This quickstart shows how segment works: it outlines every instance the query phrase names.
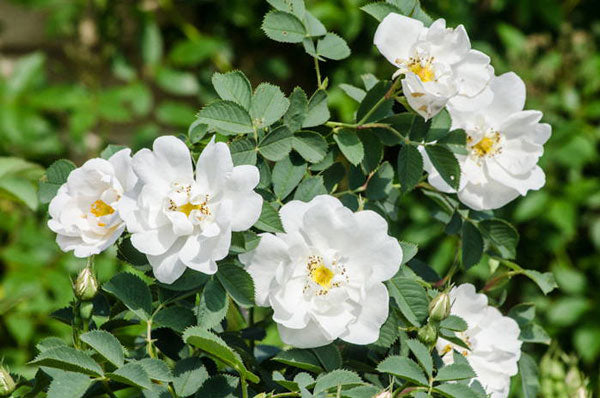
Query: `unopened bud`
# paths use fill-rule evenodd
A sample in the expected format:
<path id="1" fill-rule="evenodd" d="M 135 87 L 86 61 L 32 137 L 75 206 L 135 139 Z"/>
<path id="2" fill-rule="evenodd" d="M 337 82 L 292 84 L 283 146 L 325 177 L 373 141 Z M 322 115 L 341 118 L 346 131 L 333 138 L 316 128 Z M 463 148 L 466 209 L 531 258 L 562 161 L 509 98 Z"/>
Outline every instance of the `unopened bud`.
<path id="1" fill-rule="evenodd" d="M 450 315 L 451 305 L 450 298 L 447 293 L 440 293 L 430 302 L 429 307 L 429 315 L 431 320 L 439 322 L 445 319 Z"/>
<path id="2" fill-rule="evenodd" d="M 15 389 L 16 385 L 12 377 L 8 371 L 4 367 L 0 366 L 0 396 L 9 396 Z"/>
<path id="3" fill-rule="evenodd" d="M 436 328 L 430 324 L 426 324 L 418 330 L 418 336 L 419 340 L 427 346 L 433 346 L 437 341 L 438 333 Z"/>
<path id="4" fill-rule="evenodd" d="M 92 271 L 89 267 L 85 267 L 79 274 L 76 280 L 73 288 L 76 296 L 83 301 L 89 301 L 94 298 L 98 291 L 98 282 Z"/>

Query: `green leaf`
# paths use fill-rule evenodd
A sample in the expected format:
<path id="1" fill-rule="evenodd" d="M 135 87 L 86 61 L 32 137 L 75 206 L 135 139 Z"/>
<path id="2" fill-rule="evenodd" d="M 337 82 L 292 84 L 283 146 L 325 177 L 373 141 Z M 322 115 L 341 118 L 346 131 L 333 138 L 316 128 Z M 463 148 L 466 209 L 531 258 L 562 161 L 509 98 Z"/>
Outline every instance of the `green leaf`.
<path id="1" fill-rule="evenodd" d="M 323 178 L 322 176 L 312 176 L 303 180 L 298 186 L 294 195 L 294 199 L 303 201 L 308 202 L 316 196 L 326 194 L 328 193 L 324 185 Z"/>
<path id="2" fill-rule="evenodd" d="M 40 352 L 42 352 L 50 349 L 53 348 L 66 346 L 66 345 L 65 341 L 57 337 L 48 337 L 39 341 L 36 345 L 36 349 Z"/>
<path id="3" fill-rule="evenodd" d="M 222 74 L 217 72 L 212 75 L 212 83 L 217 93 L 221 99 L 235 102 L 247 110 L 249 110 L 252 96 L 252 89 L 249 81 L 243 72 L 237 70 Z"/>
<path id="4" fill-rule="evenodd" d="M 312 95 L 309 101 L 308 106 L 308 112 L 302 126 L 304 128 L 308 128 L 324 124 L 329 120 L 330 116 L 330 112 L 328 106 L 328 97 L 326 91 L 319 89 Z"/>
<path id="5" fill-rule="evenodd" d="M 363 101 L 361 102 L 357 111 L 356 120 L 358 121 L 362 121 L 381 99 L 386 95 L 392 84 L 390 81 L 380 81 L 368 91 Z M 386 99 L 366 118 L 364 122 L 376 122 L 389 116 L 391 112 L 394 103 L 394 99 Z"/>
<path id="6" fill-rule="evenodd" d="M 215 37 L 205 36 L 195 36 L 190 40 L 181 40 L 176 42 L 169 53 L 168 57 L 173 65 L 184 67 L 191 67 L 196 66 L 214 56 L 219 54 L 227 44 L 223 42 L 223 40 Z"/>
<path id="7" fill-rule="evenodd" d="M 194 325 L 196 320 L 194 314 L 190 309 L 180 306 L 172 306 L 170 307 L 164 308 L 154 315 L 153 322 L 157 327 L 167 327 L 173 329 L 174 331 L 181 332 L 188 327 Z"/>
<path id="8" fill-rule="evenodd" d="M 392 4 L 387 3 L 382 1 L 383 2 L 376 2 L 367 4 L 361 7 L 361 11 L 362 10 L 373 17 L 380 22 L 390 13 L 397 13 L 402 14 L 401 10 Z"/>
<path id="9" fill-rule="evenodd" d="M 242 396 L 238 389 L 239 381 L 237 377 L 227 374 L 218 374 L 207 379 L 198 391 L 196 397 L 225 398 L 234 398 Z"/>
<path id="10" fill-rule="evenodd" d="M 199 111 L 197 120 L 201 123 L 207 124 L 225 135 L 250 133 L 254 131 L 251 118 L 247 111 L 237 103 L 230 101 L 215 101 Z"/>
<path id="11" fill-rule="evenodd" d="M 208 373 L 201 359 L 197 357 L 189 357 L 176 362 L 174 370 L 173 386 L 178 396 L 182 397 L 186 397 L 196 393 L 201 386 L 209 377 Z"/>
<path id="12" fill-rule="evenodd" d="M 524 270 L 524 274 L 534 281 L 542 291 L 546 295 L 558 287 L 554 276 L 551 272 L 541 273 L 537 271 L 533 270 Z"/>
<path id="13" fill-rule="evenodd" d="M 48 203 L 53 199 L 61 185 L 65 183 L 71 171 L 72 171 L 77 167 L 70 160 L 60 159 L 51 164 L 46 171 L 45 178 L 40 182 L 38 195 L 41 203 Z"/>
<path id="14" fill-rule="evenodd" d="M 356 101 L 360 103 L 364 98 L 366 96 L 366 92 L 362 89 L 348 84 L 340 84 L 339 87 L 349 96 Z"/>
<path id="15" fill-rule="evenodd" d="M 205 286 L 201 296 L 200 301 L 196 309 L 197 324 L 207 329 L 213 328 L 219 324 L 224 319 L 227 312 L 229 302 L 225 291 L 221 284 L 214 279 L 211 279 Z"/>
<path id="16" fill-rule="evenodd" d="M 426 386 L 429 384 L 423 372 L 417 363 L 406 357 L 396 356 L 390 356 L 378 364 L 377 371 L 394 375 L 410 381 L 419 385 Z"/>
<path id="17" fill-rule="evenodd" d="M 438 370 L 435 380 L 439 382 L 445 381 L 449 381 L 470 379 L 476 377 L 477 375 L 469 365 L 465 364 L 454 363 L 445 366 Z"/>
<path id="18" fill-rule="evenodd" d="M 197 94 L 199 89 L 199 84 L 194 74 L 189 72 L 185 72 L 165 67 L 161 67 L 157 72 L 155 79 L 158 86 L 167 93 L 184 96 L 189 96 Z"/>
<path id="19" fill-rule="evenodd" d="M 154 20 L 148 19 L 144 25 L 142 36 L 142 57 L 145 65 L 155 65 L 159 63 L 163 55 L 163 42 L 160 29 Z"/>
<path id="20" fill-rule="evenodd" d="M 325 370 L 329 372 L 342 367 L 342 359 L 341 354 L 339 350 L 335 344 L 330 344 L 328 345 L 312 349 L 313 352 L 322 365 Z"/>
<path id="21" fill-rule="evenodd" d="M 70 347 L 62 346 L 49 349 L 42 352 L 32 361 L 28 364 L 36 366 L 45 366 L 70 371 L 82 373 L 94 376 L 103 376 L 102 368 L 87 354 Z"/>
<path id="22" fill-rule="evenodd" d="M 267 0 L 268 3 L 275 8 L 280 11 L 285 11 L 283 12 L 291 13 L 295 15 L 300 19 L 304 18 L 306 11 L 305 7 L 304 0 Z"/>
<path id="23" fill-rule="evenodd" d="M 208 125 L 201 123 L 197 120 L 193 121 L 188 128 L 188 136 L 191 143 L 195 144 L 199 143 L 206 134 L 208 130 Z"/>
<path id="24" fill-rule="evenodd" d="M 35 52 L 35 53 L 21 57 L 15 65 L 9 79 L 6 84 L 7 93 L 14 96 L 19 94 L 30 88 L 42 74 L 45 60 L 45 55 L 40 52 Z"/>
<path id="25" fill-rule="evenodd" d="M 518 233 L 514 227 L 506 221 L 499 219 L 487 219 L 479 222 L 478 226 L 486 238 L 488 238 L 496 250 L 504 258 L 514 259 L 516 255 L 516 249 L 519 239 Z"/>
<path id="26" fill-rule="evenodd" d="M 276 163 L 273 169 L 272 178 L 274 192 L 277 197 L 282 200 L 288 196 L 300 182 L 306 172 L 307 167 L 306 163 L 301 160 L 294 157 L 287 157 Z"/>
<path id="27" fill-rule="evenodd" d="M 425 146 L 425 150 L 434 168 L 438 171 L 440 175 L 447 184 L 454 189 L 458 189 L 460 182 L 460 167 L 454 154 L 444 147 L 437 145 L 430 145 Z"/>
<path id="28" fill-rule="evenodd" d="M 273 360 L 284 364 L 290 366 L 310 371 L 315 373 L 319 373 L 323 371 L 322 365 L 314 353 L 310 350 L 298 349 L 291 349 L 289 350 L 279 352 L 276 356 L 272 358 Z"/>
<path id="29" fill-rule="evenodd" d="M 419 341 L 415 339 L 409 339 L 405 341 L 405 342 L 415 356 L 418 362 L 425 371 L 428 376 L 431 377 L 433 372 L 433 361 L 430 353 L 428 348 L 423 344 Z"/>
<path id="30" fill-rule="evenodd" d="M 538 366 L 535 360 L 529 355 L 525 353 L 522 353 L 518 363 L 519 374 L 521 378 L 522 393 L 524 398 L 536 398 L 540 387 L 538 371 Z"/>
<path id="31" fill-rule="evenodd" d="M 110 157 L 116 153 L 124 149 L 127 149 L 127 147 L 122 145 L 116 145 L 110 144 L 101 152 L 100 156 L 101 158 L 106 160 L 110 159 Z"/>
<path id="32" fill-rule="evenodd" d="M 468 152 L 466 146 L 466 140 L 467 136 L 464 130 L 454 130 L 436 142 L 436 143 L 445 147 L 454 153 L 466 155 Z"/>
<path id="33" fill-rule="evenodd" d="M 204 285 L 210 276 L 203 273 L 198 272 L 189 268 L 184 271 L 183 275 L 174 282 L 170 284 L 163 283 L 157 282 L 157 285 L 164 289 L 174 291 L 187 291 L 196 289 Z"/>
<path id="34" fill-rule="evenodd" d="M 285 96 L 279 87 L 276 86 L 269 83 L 261 83 L 255 90 L 251 100 L 250 110 L 249 110 L 253 125 L 259 128 L 268 127 L 280 119 L 286 112 L 289 106 L 289 101 Z"/>
<path id="35" fill-rule="evenodd" d="M 427 318 L 429 301 L 426 293 L 423 287 L 414 280 L 404 277 L 396 277 L 386 282 L 390 294 L 395 300 L 402 313 L 412 325 L 418 327 Z"/>
<path id="36" fill-rule="evenodd" d="M 368 182 L 366 193 L 367 198 L 374 200 L 383 200 L 390 195 L 394 174 L 393 168 L 387 161 L 382 163 L 377 171 Z"/>
<path id="37" fill-rule="evenodd" d="M 262 28 L 266 35 L 271 39 L 279 42 L 292 43 L 298 43 L 302 41 L 306 35 L 306 31 L 303 24 L 295 15 L 281 11 L 270 11 L 265 16 L 262 24 Z"/>
<path id="38" fill-rule="evenodd" d="M 334 139 L 341 151 L 349 162 L 356 166 L 363 160 L 364 156 L 364 147 L 362 141 L 358 137 L 355 131 L 347 129 L 341 129 L 338 133 L 334 135 Z"/>
<path id="39" fill-rule="evenodd" d="M 314 389 L 314 393 L 315 395 L 329 390 L 335 388 L 360 385 L 364 384 L 361 378 L 355 372 L 343 369 L 338 369 L 329 373 L 318 375 Z"/>
<path id="40" fill-rule="evenodd" d="M 234 165 L 237 166 L 246 164 L 251 165 L 255 165 L 257 158 L 255 144 L 253 140 L 249 138 L 243 138 L 243 139 L 234 141 L 229 144 L 230 149 Z"/>
<path id="41" fill-rule="evenodd" d="M 430 142 L 439 140 L 447 136 L 450 131 L 451 121 L 449 113 L 444 109 L 432 118 L 429 130 L 427 131 L 425 139 L 426 142 Z"/>
<path id="42" fill-rule="evenodd" d="M 47 398 L 63 398 L 67 397 L 72 398 L 81 398 L 92 384 L 92 379 L 86 375 L 70 372 L 63 372 L 65 373 L 60 373 L 54 376 L 48 390 Z"/>
<path id="43" fill-rule="evenodd" d="M 367 174 L 377 169 L 383 157 L 383 147 L 380 141 L 376 135 L 372 134 L 361 134 L 359 137 L 363 144 L 364 152 L 364 157 L 361 164 L 363 171 Z"/>
<path id="44" fill-rule="evenodd" d="M 327 153 L 328 144 L 322 136 L 316 132 L 302 131 L 293 135 L 292 142 L 292 148 L 302 156 L 307 161 L 311 163 L 317 163 L 323 160 Z"/>
<path id="45" fill-rule="evenodd" d="M 310 12 L 306 11 L 305 14 L 304 24 L 308 35 L 312 37 L 317 37 L 325 35 L 327 33 L 324 25 L 317 18 L 313 16 Z"/>
<path id="46" fill-rule="evenodd" d="M 147 321 L 152 313 L 152 297 L 148 286 L 136 275 L 124 272 L 116 275 L 108 282 L 103 285 L 103 289 L 107 292 L 112 294 L 140 318 Z"/>
<path id="47" fill-rule="evenodd" d="M 290 104 L 287 111 L 282 119 L 284 123 L 293 133 L 301 129 L 308 112 L 308 99 L 305 92 L 300 87 L 296 87 L 291 94 L 289 98 Z"/>
<path id="48" fill-rule="evenodd" d="M 246 369 L 239 355 L 227 346 L 225 342 L 217 336 L 207 331 L 200 327 L 193 327 L 186 330 L 183 335 L 184 341 L 201 350 L 213 357 L 223 362 L 234 369 L 239 373 L 247 378 L 251 382 L 255 383 L 259 382 L 259 378 L 255 375 Z"/>
<path id="49" fill-rule="evenodd" d="M 139 363 L 131 362 L 119 368 L 114 372 L 106 374 L 111 380 L 115 381 L 136 387 L 147 389 L 152 389 L 153 385 L 148 375 L 144 369 Z"/>
<path id="50" fill-rule="evenodd" d="M 465 221 L 462 226 L 462 263 L 465 268 L 468 269 L 479 262 L 483 253 L 483 239 L 477 227 L 470 222 Z"/>
<path id="51" fill-rule="evenodd" d="M 258 149 L 262 156 L 267 159 L 273 161 L 278 161 L 288 156 L 288 155 L 292 148 L 292 132 L 285 126 L 279 126 L 267 134 L 258 144 Z"/>
<path id="52" fill-rule="evenodd" d="M 545 331 L 543 327 L 534 323 L 530 323 L 521 327 L 520 328 L 520 333 L 519 340 L 529 343 L 536 343 L 549 345 L 551 343 L 551 339 L 547 332 Z"/>
<path id="53" fill-rule="evenodd" d="M 455 383 L 450 384 L 443 384 L 438 386 L 434 388 L 434 391 L 448 398 L 479 398 L 477 394 L 470 388 L 467 385 Z"/>
<path id="54" fill-rule="evenodd" d="M 218 280 L 229 294 L 236 302 L 239 305 L 245 307 L 251 307 L 254 303 L 254 283 L 252 277 L 241 267 L 231 264 L 221 264 L 216 275 Z"/>
<path id="55" fill-rule="evenodd" d="M 462 332 L 468 329 L 468 324 L 461 318 L 455 315 L 450 315 L 440 323 L 440 327 L 450 330 L 458 332 Z"/>
<path id="56" fill-rule="evenodd" d="M 96 351 L 103 357 L 118 368 L 124 365 L 124 353 L 122 345 L 114 335 L 102 330 L 94 330 L 80 335 L 80 340 L 86 343 Z"/>
<path id="57" fill-rule="evenodd" d="M 408 242 L 402 241 L 399 242 L 399 243 L 402 249 L 402 253 L 403 257 L 402 260 L 402 264 L 404 264 L 410 261 L 416 255 L 418 251 L 418 247 L 416 244 Z"/>
<path id="58" fill-rule="evenodd" d="M 283 232 L 283 227 L 278 213 L 269 202 L 263 201 L 262 209 L 261 214 L 258 220 L 253 227 L 263 231 L 272 233 Z"/>
<path id="59" fill-rule="evenodd" d="M 145 358 L 135 362 L 141 366 L 145 371 L 150 379 L 168 383 L 173 380 L 173 376 L 169 367 L 165 362 L 159 359 L 153 358 Z"/>
<path id="60" fill-rule="evenodd" d="M 423 159 L 418 149 L 410 144 L 404 144 L 401 149 L 398 156 L 398 163 L 397 168 L 398 178 L 401 185 L 401 189 L 403 193 L 411 191 L 419 181 L 422 175 L 423 169 Z"/>
<path id="61" fill-rule="evenodd" d="M 345 40 L 336 34 L 329 32 L 323 37 L 318 40 L 317 45 L 316 51 L 318 55 L 327 58 L 334 60 L 340 60 L 348 57 L 351 52 Z"/>

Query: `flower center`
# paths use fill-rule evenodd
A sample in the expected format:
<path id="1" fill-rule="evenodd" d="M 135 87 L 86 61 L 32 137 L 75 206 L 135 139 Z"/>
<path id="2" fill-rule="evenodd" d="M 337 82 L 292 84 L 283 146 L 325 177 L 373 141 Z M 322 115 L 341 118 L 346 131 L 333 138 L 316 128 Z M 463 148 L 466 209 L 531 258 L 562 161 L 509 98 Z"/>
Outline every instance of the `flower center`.
<path id="1" fill-rule="evenodd" d="M 427 82 L 431 81 L 435 79 L 435 74 L 431 67 L 431 63 L 429 62 L 423 64 L 423 62 L 417 62 L 409 64 L 409 69 L 418 76 L 423 82 Z"/>
<path id="2" fill-rule="evenodd" d="M 193 204 L 189 202 L 184 204 L 176 207 L 176 211 L 182 212 L 183 213 L 188 217 L 189 217 L 191 212 L 195 210 L 199 211 L 201 214 L 206 215 L 210 215 L 210 211 L 206 205 L 206 201 L 203 202 L 199 204 Z"/>
<path id="3" fill-rule="evenodd" d="M 467 143 L 471 150 L 472 155 L 478 158 L 482 158 L 488 156 L 493 156 L 501 151 L 499 144 L 501 140 L 501 136 L 499 132 L 495 131 L 489 131 L 476 143 L 472 145 L 473 139 L 470 135 L 467 138 Z"/>
<path id="4" fill-rule="evenodd" d="M 333 278 L 334 274 L 330 269 L 323 265 L 311 270 L 311 277 L 313 281 L 325 289 L 329 289 L 331 286 L 331 282 Z"/>
<path id="5" fill-rule="evenodd" d="M 113 214 L 115 210 L 112 207 L 101 200 L 96 200 L 95 202 L 91 204 L 90 208 L 90 212 L 96 217 L 100 217 L 108 215 Z"/>

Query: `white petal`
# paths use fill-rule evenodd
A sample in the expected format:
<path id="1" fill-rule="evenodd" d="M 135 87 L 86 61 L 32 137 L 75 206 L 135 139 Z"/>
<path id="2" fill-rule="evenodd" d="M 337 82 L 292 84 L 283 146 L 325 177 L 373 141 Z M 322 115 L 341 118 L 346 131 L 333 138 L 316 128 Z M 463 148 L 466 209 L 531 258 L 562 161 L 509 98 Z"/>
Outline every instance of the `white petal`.
<path id="1" fill-rule="evenodd" d="M 488 83 L 481 92 L 473 97 L 468 97 L 464 95 L 456 95 L 449 100 L 447 106 L 452 121 L 451 128 L 453 130 L 466 127 L 475 113 L 489 106 L 494 98 L 494 94 Z"/>
<path id="2" fill-rule="evenodd" d="M 377 29 L 374 38 L 374 42 L 381 54 L 385 56 L 389 62 L 397 66 L 397 60 L 406 60 L 411 56 L 410 51 L 414 44 L 425 29 L 422 22 L 396 13 L 390 13 L 382 20 Z"/>
<path id="3" fill-rule="evenodd" d="M 84 163 L 81 167 L 74 170 L 69 174 L 66 183 L 69 191 L 75 195 L 80 196 L 96 197 L 111 185 L 111 180 L 114 175 L 114 169 L 111 163 L 106 160 L 99 158 L 93 158 Z"/>
<path id="4" fill-rule="evenodd" d="M 261 196 L 252 190 L 257 186 L 260 179 L 258 169 L 254 166 L 246 165 L 244 166 L 238 166 L 234 168 L 227 182 L 227 199 L 231 201 L 232 209 L 235 209 L 235 217 L 232 218 L 231 227 L 233 231 L 243 231 L 249 229 L 258 219 L 261 213 L 263 200 Z"/>
<path id="5" fill-rule="evenodd" d="M 336 198 L 330 195 L 318 195 L 309 202 L 304 202 L 297 200 L 290 201 L 280 208 L 279 213 L 284 229 L 288 234 L 295 232 L 302 228 L 305 213 L 311 208 L 317 206 L 324 206 L 333 209 L 335 209 L 343 206 L 341 202 Z"/>
<path id="6" fill-rule="evenodd" d="M 332 342 L 333 340 L 327 337 L 321 328 L 316 322 L 311 320 L 305 328 L 295 329 L 288 328 L 280 324 L 277 325 L 281 340 L 286 344 L 300 348 L 312 348 L 326 345 Z"/>
<path id="7" fill-rule="evenodd" d="M 186 268 L 184 264 L 179 258 L 179 251 L 187 240 L 184 238 L 180 238 L 173 246 L 171 249 L 163 254 L 157 256 L 151 255 L 147 255 L 148 260 L 153 269 L 153 273 L 158 280 L 163 283 L 170 284 L 177 280 L 182 275 Z"/>
<path id="8" fill-rule="evenodd" d="M 426 120 L 430 119 L 442 110 L 448 101 L 455 93 L 444 89 L 449 94 L 444 94 L 432 92 L 428 87 L 429 83 L 424 83 L 413 73 L 407 73 L 405 78 L 402 81 L 403 91 L 410 107 Z"/>
<path id="9" fill-rule="evenodd" d="M 457 194 L 460 201 L 469 207 L 475 210 L 490 210 L 500 208 L 513 200 L 519 196 L 519 192 L 512 188 L 508 187 L 501 183 L 492 180 L 482 184 L 473 184 L 469 183 Z"/>
<path id="10" fill-rule="evenodd" d="M 434 56 L 436 61 L 440 61 L 449 64 L 455 64 L 465 57 L 469 51 L 471 47 L 470 41 L 463 25 L 460 25 L 454 29 L 447 29 L 444 19 L 437 19 L 430 27 L 427 33 L 426 39 L 431 44 L 431 55 Z"/>
<path id="11" fill-rule="evenodd" d="M 455 74 L 457 81 L 459 95 L 473 97 L 483 91 L 493 77 L 494 73 L 493 69 L 489 64 L 491 59 L 482 52 L 475 50 L 470 50 L 462 60 L 458 64 L 454 66 Z"/>
<path id="12" fill-rule="evenodd" d="M 146 149 L 142 149 L 133 156 L 132 161 L 132 165 L 135 172 L 144 184 L 161 185 L 163 189 L 169 189 L 172 183 L 176 182 L 183 183 L 187 183 L 191 182 L 193 176 L 192 171 L 191 154 L 185 144 L 180 140 L 172 136 L 165 136 L 155 139 L 153 146 L 153 151 Z"/>
<path id="13" fill-rule="evenodd" d="M 270 295 L 270 303 L 273 310 L 273 320 L 279 324 L 290 328 L 297 329 L 305 327 L 309 319 L 306 312 L 306 304 L 303 298 L 303 290 L 305 282 L 304 278 L 293 278 Z"/>
<path id="14" fill-rule="evenodd" d="M 196 181 L 202 186 L 206 186 L 211 192 L 216 193 L 228 178 L 233 169 L 233 164 L 229 148 L 226 144 L 221 142 L 215 143 L 213 138 L 210 142 L 204 149 L 199 157 L 196 167 Z"/>
<path id="15" fill-rule="evenodd" d="M 131 151 L 129 148 L 125 148 L 112 155 L 108 160 L 113 166 L 115 175 L 119 181 L 124 191 L 132 190 L 139 179 L 133 170 L 132 165 Z"/>
<path id="16" fill-rule="evenodd" d="M 383 283 L 377 283 L 370 288 L 367 293 L 365 299 L 361 304 L 361 310 L 355 322 L 349 324 L 346 332 L 340 336 L 341 339 L 350 343 L 363 345 L 372 343 L 377 341 L 381 327 L 388 317 L 389 301 L 388 291 Z"/>
<path id="17" fill-rule="evenodd" d="M 355 321 L 356 317 L 351 311 L 352 309 L 349 304 L 342 302 L 330 307 L 328 311 L 322 312 L 318 312 L 314 311 L 312 315 L 314 319 L 321 327 L 321 329 L 326 336 L 332 340 L 336 339 L 346 332 L 348 326 L 351 322 Z M 329 300 L 335 300 L 333 297 Z"/>
<path id="18" fill-rule="evenodd" d="M 526 90 L 524 82 L 513 72 L 508 72 L 494 78 L 490 83 L 490 87 L 494 94 L 494 99 L 484 112 L 489 119 L 493 127 L 500 127 L 505 120 L 512 114 L 523 110 L 526 94 Z"/>
<path id="19" fill-rule="evenodd" d="M 486 162 L 486 166 L 489 170 L 489 174 L 494 180 L 518 191 L 522 195 L 526 194 L 528 190 L 536 190 L 541 188 L 545 183 L 545 176 L 542 170 L 537 166 L 528 173 L 527 174 L 519 175 L 512 174 L 506 170 L 494 159 L 491 159 Z"/>
<path id="20" fill-rule="evenodd" d="M 139 251 L 148 255 L 158 256 L 163 254 L 169 250 L 176 240 L 177 237 L 168 226 L 158 229 L 144 231 L 133 233 L 131 236 L 132 245 Z"/>

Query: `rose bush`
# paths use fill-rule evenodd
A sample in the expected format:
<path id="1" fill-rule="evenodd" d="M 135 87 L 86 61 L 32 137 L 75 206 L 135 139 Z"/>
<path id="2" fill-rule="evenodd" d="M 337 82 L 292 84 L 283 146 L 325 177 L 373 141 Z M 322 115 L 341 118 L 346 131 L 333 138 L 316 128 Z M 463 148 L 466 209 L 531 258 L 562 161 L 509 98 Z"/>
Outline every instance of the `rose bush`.
<path id="1" fill-rule="evenodd" d="M 552 274 L 525 269 L 513 261 L 519 236 L 510 223 L 490 211 L 545 185 L 544 172 L 536 165 L 551 131 L 539 111 L 524 111 L 524 83 L 512 72 L 495 78 L 487 55 L 472 49 L 464 27 L 447 28 L 444 19 L 432 21 L 416 1 L 409 10 L 391 1 L 370 4 L 365 10 L 380 22 L 373 44 L 399 69 L 392 77 L 366 78 L 364 87 L 344 86 L 357 105 L 354 123 L 333 121 L 328 106 L 328 78 L 321 75 L 320 62 L 340 60 L 351 55 L 344 40 L 330 31 L 298 1 L 273 1 L 261 27 L 268 37 L 282 43 L 299 43 L 314 60 L 318 86 L 308 94 L 298 86 L 288 96 L 277 86 L 264 82 L 254 88 L 241 70 L 212 76 L 218 99 L 201 108 L 186 135 L 158 137 L 151 148 L 132 154 L 130 150 L 109 145 L 101 158 L 89 160 L 80 169 L 63 159 L 48 168 L 40 199 L 49 203 L 49 227 L 56 232 L 59 247 L 89 261 L 75 283 L 73 304 L 56 315 L 74 330 L 71 343 L 53 337 L 38 342 L 39 355 L 30 363 L 40 367 L 33 381 L 2 374 L 3 390 L 21 397 L 93 397 L 98 396 L 195 397 L 355 397 L 392 396 L 471 398 L 508 398 L 513 375 L 521 372 L 523 394 L 534 397 L 537 391 L 535 364 L 522 343 L 547 343 L 547 335 L 534 321 L 532 306 L 520 303 L 504 316 L 483 293 L 518 275 L 530 278 L 546 294 L 556 287 Z M 436 216 L 448 233 L 460 237 L 455 262 L 444 276 L 418 259 L 418 246 L 402 240 L 402 229 L 396 225 L 402 198 L 418 190 L 439 205 Z M 94 256 L 116 242 L 120 259 L 131 265 L 131 272 L 119 273 L 100 287 L 94 279 Z M 495 270 L 479 294 L 473 285 L 460 283 L 461 272 L 485 261 Z"/>

